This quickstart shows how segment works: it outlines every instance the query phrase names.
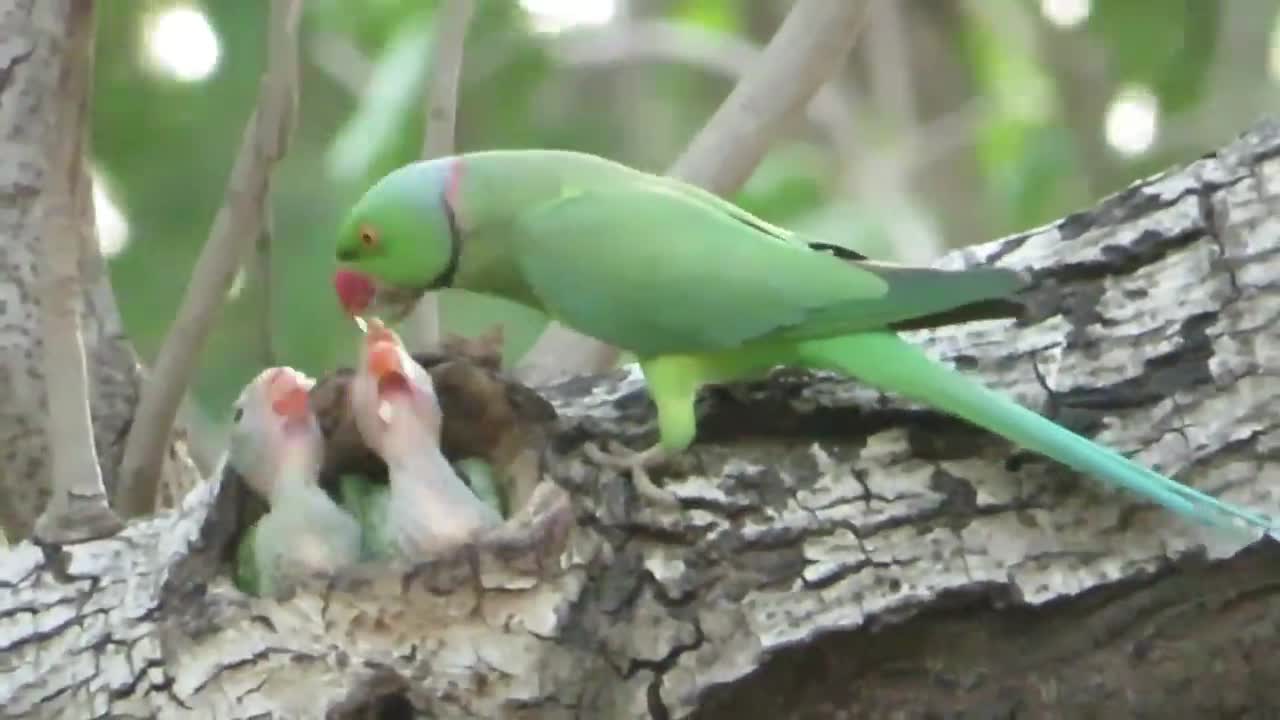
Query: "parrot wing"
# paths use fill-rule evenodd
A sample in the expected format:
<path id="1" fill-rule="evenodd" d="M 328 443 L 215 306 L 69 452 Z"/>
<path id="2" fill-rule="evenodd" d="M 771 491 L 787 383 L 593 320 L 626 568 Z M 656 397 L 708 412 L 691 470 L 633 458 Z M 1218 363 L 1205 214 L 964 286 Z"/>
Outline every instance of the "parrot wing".
<path id="1" fill-rule="evenodd" d="M 578 192 L 533 208 L 515 224 L 514 259 L 526 283 L 548 313 L 568 325 L 640 356 L 720 351 L 755 341 L 809 339 L 883 328 L 1009 294 L 1024 282 L 1019 272 L 993 268 L 953 271 L 848 259 L 776 232 L 745 213 L 731 214 L 687 194 L 662 186 L 630 186 Z"/>

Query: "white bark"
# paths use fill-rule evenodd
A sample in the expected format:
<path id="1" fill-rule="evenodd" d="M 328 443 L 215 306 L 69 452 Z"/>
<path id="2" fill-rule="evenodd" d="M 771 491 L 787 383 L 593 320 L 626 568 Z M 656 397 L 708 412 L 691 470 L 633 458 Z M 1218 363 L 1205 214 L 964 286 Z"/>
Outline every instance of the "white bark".
<path id="1" fill-rule="evenodd" d="M 88 204 L 92 216 L 92 196 L 84 165 L 84 144 L 87 134 L 87 119 L 91 89 L 94 17 L 92 3 L 74 4 L 67 20 L 63 66 L 53 94 L 76 99 L 76 112 L 55 118 L 46 127 L 45 143 L 46 183 L 42 206 L 41 263 L 38 268 L 40 334 L 46 395 L 46 435 L 48 446 L 59 449 L 51 455 L 50 499 L 34 526 L 33 536 L 44 542 L 65 543 L 114 535 L 124 527 L 122 521 L 110 508 L 94 444 L 84 346 L 80 320 L 80 299 L 84 293 L 80 269 L 84 255 L 99 252 L 94 227 L 83 222 L 84 213 L 76 207 Z"/>
<path id="2" fill-rule="evenodd" d="M 682 511 L 640 506 L 625 478 L 592 467 L 575 448 L 584 439 L 652 432 L 653 418 L 635 372 L 570 381 L 546 390 L 562 416 L 553 476 L 573 496 L 574 528 L 555 507 L 480 552 L 450 556 L 409 570 L 369 568 L 278 602 L 247 599 L 229 587 L 224 565 L 237 520 L 235 484 L 203 485 L 175 512 L 132 525 L 118 538 L 45 551 L 22 543 L 0 559 L 0 717 L 158 716 L 163 717 L 355 717 L 375 703 L 408 702 L 433 718 L 697 717 L 921 717 L 940 714 L 1104 717 L 1211 717 L 1277 706 L 1277 555 L 1270 541 L 1241 550 L 1167 513 L 1113 493 L 972 427 L 833 377 L 790 373 L 731 392 L 708 392 L 699 443 L 667 486 L 686 503 Z M 1064 423 L 1208 492 L 1268 513 L 1280 507 L 1275 334 L 1280 302 L 1270 288 L 1278 267 L 1280 123 L 1265 123 L 1214 156 L 1136 186 L 1049 227 L 948 255 L 948 266 L 990 263 L 1035 271 L 1025 320 L 983 322 L 913 337 L 935 354 Z"/>
<path id="3" fill-rule="evenodd" d="M 50 184 L 43 144 L 47 126 L 77 112 L 78 99 L 53 93 L 64 63 L 68 0 L 0 0 L 0 525 L 11 540 L 26 536 L 49 497 L 50 455 L 45 435 L 44 367 L 36 300 L 45 190 Z M 95 447 L 107 491 L 115 488 L 124 439 L 137 398 L 139 382 L 137 360 L 123 330 L 102 257 L 95 246 L 82 259 L 80 270 L 85 293 L 81 299 L 80 322 L 87 358 Z M 91 203 L 77 204 L 78 221 L 92 234 Z M 78 193 L 88 197 L 88 176 L 81 171 Z"/>

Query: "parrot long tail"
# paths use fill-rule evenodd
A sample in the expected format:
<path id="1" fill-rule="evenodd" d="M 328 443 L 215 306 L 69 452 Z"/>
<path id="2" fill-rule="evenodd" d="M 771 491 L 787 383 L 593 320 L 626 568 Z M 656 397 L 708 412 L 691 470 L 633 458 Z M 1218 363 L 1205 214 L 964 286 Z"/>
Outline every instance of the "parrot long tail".
<path id="1" fill-rule="evenodd" d="M 895 392 L 958 416 L 1083 473 L 1093 475 L 1198 522 L 1240 531 L 1243 523 L 1270 532 L 1278 528 L 1268 518 L 1224 502 L 1168 478 L 1060 426 L 1042 416 L 936 362 L 914 346 L 888 331 L 844 336 L 802 343 L 797 349 L 805 365 L 845 373 L 884 390 Z"/>

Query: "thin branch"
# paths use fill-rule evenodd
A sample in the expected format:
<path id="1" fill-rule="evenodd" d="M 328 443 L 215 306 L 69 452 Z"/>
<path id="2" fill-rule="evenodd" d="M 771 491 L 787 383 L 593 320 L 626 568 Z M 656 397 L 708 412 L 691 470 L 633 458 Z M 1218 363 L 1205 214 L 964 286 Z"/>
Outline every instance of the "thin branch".
<path id="1" fill-rule="evenodd" d="M 439 11 L 433 48 L 431 81 L 427 91 L 427 117 L 421 157 L 425 160 L 452 154 L 455 143 L 458 90 L 464 57 L 466 32 L 474 11 L 474 0 L 446 0 Z"/>
<path id="2" fill-rule="evenodd" d="M 302 0 L 273 0 L 270 7 L 268 62 L 254 110 L 246 126 L 221 207 L 195 265 L 191 279 L 171 329 L 158 354 L 150 377 L 144 386 L 122 462 L 119 494 L 121 507 L 131 515 L 146 514 L 154 510 L 162 463 L 181 398 L 194 373 L 196 358 L 221 310 L 241 260 L 248 256 L 263 227 L 271 170 L 284 156 L 294 124 L 298 96 L 297 29 Z"/>
<path id="3" fill-rule="evenodd" d="M 610 113 L 619 127 L 619 146 L 615 156 L 625 162 L 640 162 L 654 155 L 653 150 L 662 146 L 673 134 L 671 115 L 637 112 L 633 106 L 636 98 L 651 97 L 657 90 L 650 74 L 632 64 L 617 69 L 608 85 Z M 636 24 L 638 15 L 633 0 L 616 0 L 613 21 L 603 27 L 613 28 L 625 35 L 630 33 L 630 29 Z"/>
<path id="4" fill-rule="evenodd" d="M 83 252 L 95 252 L 92 223 L 92 195 L 84 161 L 93 60 L 93 3 L 72 3 L 67 9 L 65 47 L 51 105 L 58 107 L 46 131 L 45 191 L 43 196 L 44 226 L 41 258 L 39 315 L 44 357 L 44 378 L 47 402 L 46 430 L 50 462 L 51 499 L 34 526 L 34 536 L 45 542 L 64 544 L 99 538 L 118 532 L 124 525 L 109 505 L 93 437 L 86 356 L 80 321 L 81 301 L 84 291 L 79 268 Z"/>
<path id="5" fill-rule="evenodd" d="M 228 424 L 224 418 L 216 418 L 207 413 L 190 393 L 186 393 L 179 407 L 177 424 L 187 430 L 187 451 L 202 477 L 208 477 L 216 468 L 227 446 Z"/>
<path id="6" fill-rule="evenodd" d="M 255 314 L 255 322 L 257 329 L 256 348 L 258 356 L 257 363 L 263 367 L 270 367 L 276 365 L 273 338 L 273 293 L 272 289 L 273 221 L 271 208 L 264 208 L 263 225 L 254 245 L 254 250 L 246 284 L 257 301 L 259 310 Z M 270 197 L 271 183 L 267 187 L 267 197 Z"/>
<path id="7" fill-rule="evenodd" d="M 561 62 L 571 65 L 606 65 L 649 60 L 687 64 L 711 73 L 741 79 L 755 64 L 764 49 L 744 38 L 728 33 L 709 30 L 687 23 L 655 19 L 567 32 L 555 37 L 553 51 Z M 862 104 L 842 86 L 829 80 L 824 82 L 804 108 L 807 119 L 825 135 L 843 164 L 852 164 L 856 156 L 860 122 L 854 109 Z"/>
<path id="8" fill-rule="evenodd" d="M 802 109 L 827 79 L 835 74 L 854 45 L 864 14 L 864 2 L 831 2 L 827 0 L 798 0 L 748 74 L 735 88 L 668 173 L 721 195 L 732 193 L 745 182 L 763 157 L 770 143 Z"/>
<path id="9" fill-rule="evenodd" d="M 918 122 L 917 93 L 911 69 L 910 37 L 904 13 L 908 10 L 900 0 L 876 0 L 869 3 L 870 25 L 874 31 L 869 33 L 867 52 L 872 92 L 877 108 L 887 115 L 899 133 L 912 131 Z"/>
<path id="10" fill-rule="evenodd" d="M 464 55 L 466 32 L 474 11 L 474 0 L 449 0 L 441 6 L 437 16 L 434 41 L 431 53 L 431 71 L 428 82 L 426 108 L 426 124 L 422 149 L 422 159 L 426 160 L 451 154 L 454 147 L 459 84 Z M 404 323 L 404 341 L 412 350 L 427 350 L 439 344 L 440 332 L 439 301 L 436 293 L 429 293 L 420 299 Z"/>
<path id="11" fill-rule="evenodd" d="M 755 60 L 749 70 L 671 168 L 668 173 L 721 195 L 731 194 L 746 181 L 765 153 L 770 143 L 809 102 L 845 60 L 858 34 L 866 3 L 852 1 L 798 0 L 762 53 Z M 516 375 L 529 384 L 542 384 L 563 375 L 604 371 L 617 363 L 619 354 L 617 349 L 552 322 L 518 366 Z"/>

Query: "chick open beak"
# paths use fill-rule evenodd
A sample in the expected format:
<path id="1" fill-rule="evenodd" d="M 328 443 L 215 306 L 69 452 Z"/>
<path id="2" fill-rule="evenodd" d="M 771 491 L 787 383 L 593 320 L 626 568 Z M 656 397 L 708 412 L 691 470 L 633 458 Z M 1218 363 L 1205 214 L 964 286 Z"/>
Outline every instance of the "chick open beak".
<path id="1" fill-rule="evenodd" d="M 396 343 L 385 341 L 378 341 L 371 344 L 368 350 L 368 365 L 369 371 L 374 378 L 380 381 L 391 375 L 403 375 L 403 369 L 400 350 Z"/>
<path id="2" fill-rule="evenodd" d="M 369 374 L 376 381 L 378 406 L 377 414 L 382 423 L 390 423 L 393 413 L 390 397 L 396 395 L 412 395 L 412 388 L 404 365 L 406 357 L 399 340 L 392 332 L 376 322 L 371 323 L 366 342 L 366 367 Z"/>
<path id="3" fill-rule="evenodd" d="M 309 395 L 310 385 L 305 378 L 295 373 L 284 370 L 280 370 L 269 380 L 268 393 L 272 409 L 279 416 L 291 421 L 298 421 L 305 420 L 310 412 Z"/>

